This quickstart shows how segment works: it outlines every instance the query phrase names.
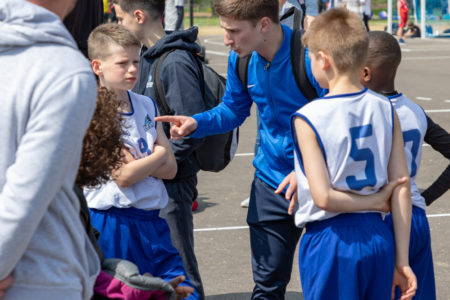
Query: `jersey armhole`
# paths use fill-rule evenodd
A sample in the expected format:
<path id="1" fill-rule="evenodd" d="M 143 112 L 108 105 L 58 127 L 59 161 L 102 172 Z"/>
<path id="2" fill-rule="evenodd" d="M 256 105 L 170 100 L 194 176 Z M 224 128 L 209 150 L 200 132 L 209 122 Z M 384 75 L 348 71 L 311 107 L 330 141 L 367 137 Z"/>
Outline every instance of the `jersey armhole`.
<path id="1" fill-rule="evenodd" d="M 296 131 L 295 132 L 294 121 L 297 116 L 298 117 L 302 118 L 312 129 L 314 132 L 317 140 L 321 149 L 326 165 L 327 163 L 327 159 L 325 149 L 319 134 L 315 127 L 313 125 L 311 121 L 304 115 L 298 112 L 295 113 L 291 115 L 291 134 L 293 139 L 294 147 L 295 155 L 296 153 L 299 163 L 300 167 L 304 175 L 306 176 L 303 164 L 301 152 L 299 148 Z"/>

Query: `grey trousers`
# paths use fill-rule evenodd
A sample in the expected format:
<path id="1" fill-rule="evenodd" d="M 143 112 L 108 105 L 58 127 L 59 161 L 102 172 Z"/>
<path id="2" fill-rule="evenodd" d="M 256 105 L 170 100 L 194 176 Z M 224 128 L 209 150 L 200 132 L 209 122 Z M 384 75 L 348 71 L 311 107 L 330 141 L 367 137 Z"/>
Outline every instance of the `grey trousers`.
<path id="1" fill-rule="evenodd" d="M 192 203 L 197 197 L 197 175 L 174 181 L 165 181 L 165 185 L 169 196 L 169 200 L 167 206 L 160 211 L 160 217 L 164 218 L 169 225 L 172 243 L 179 252 L 182 258 L 184 267 L 187 274 L 194 287 L 198 292 L 200 300 L 204 300 L 205 298 L 203 287 L 194 250 L 193 218 L 192 211 Z"/>

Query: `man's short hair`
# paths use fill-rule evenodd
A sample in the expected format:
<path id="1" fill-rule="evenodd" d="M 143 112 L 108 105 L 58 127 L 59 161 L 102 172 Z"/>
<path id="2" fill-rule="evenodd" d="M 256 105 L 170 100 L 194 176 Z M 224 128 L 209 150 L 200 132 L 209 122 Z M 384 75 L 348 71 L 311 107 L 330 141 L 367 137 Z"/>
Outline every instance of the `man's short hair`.
<path id="1" fill-rule="evenodd" d="M 162 18 L 164 14 L 165 6 L 165 0 L 113 0 L 113 4 L 118 4 L 123 11 L 129 14 L 133 14 L 134 11 L 139 9 L 144 11 L 148 14 L 154 19 Z"/>
<path id="2" fill-rule="evenodd" d="M 412 21 L 410 21 L 406 24 L 410 27 L 413 27 L 414 26 L 414 22 Z"/>
<path id="3" fill-rule="evenodd" d="M 262 18 L 265 17 L 269 17 L 273 23 L 279 24 L 279 4 L 278 0 L 215 0 L 214 7 L 215 10 L 218 15 L 221 16 L 237 20 L 245 21 L 249 21 L 254 24 Z"/>
<path id="4" fill-rule="evenodd" d="M 141 47 L 141 43 L 134 33 L 133 33 L 123 26 L 118 24 L 112 23 L 104 24 L 97 27 L 93 30 L 89 36 L 88 41 L 88 55 L 90 60 L 99 59 L 105 58 L 110 55 L 109 49 L 111 45 L 118 45 L 124 48 L 133 47 Z"/>
<path id="5" fill-rule="evenodd" d="M 364 65 L 366 59 L 368 46 L 368 37 L 366 28 L 359 16 L 344 8 L 330 9 L 317 17 L 308 29 L 302 39 L 303 43 L 309 47 L 309 51 L 314 54 L 321 50 L 331 56 L 339 73 L 358 69 Z"/>

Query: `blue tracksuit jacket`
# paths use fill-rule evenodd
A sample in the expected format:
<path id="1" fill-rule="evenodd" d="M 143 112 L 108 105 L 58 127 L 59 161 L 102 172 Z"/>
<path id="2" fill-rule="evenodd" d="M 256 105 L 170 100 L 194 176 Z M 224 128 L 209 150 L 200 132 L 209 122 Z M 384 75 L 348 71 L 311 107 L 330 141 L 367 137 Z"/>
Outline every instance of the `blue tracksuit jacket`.
<path id="1" fill-rule="evenodd" d="M 208 111 L 193 116 L 198 123 L 198 129 L 190 136 L 199 138 L 209 135 L 226 132 L 242 124 L 250 114 L 250 109 L 253 102 L 257 105 L 261 120 L 261 125 L 258 129 L 261 137 L 261 144 L 253 163 L 256 169 L 256 176 L 275 189 L 286 175 L 293 171 L 294 167 L 293 150 L 293 144 L 290 131 L 290 115 L 308 102 L 298 88 L 293 74 L 290 56 L 290 50 L 292 31 L 289 27 L 282 25 L 283 33 L 283 43 L 270 64 L 261 56 L 257 52 L 253 52 L 249 65 L 248 76 L 248 87 L 244 87 L 238 76 L 236 65 L 238 55 L 232 50 L 229 57 L 226 90 L 220 105 Z M 313 78 L 308 55 L 306 53 L 306 62 L 308 77 L 320 96 L 326 93 Z"/>

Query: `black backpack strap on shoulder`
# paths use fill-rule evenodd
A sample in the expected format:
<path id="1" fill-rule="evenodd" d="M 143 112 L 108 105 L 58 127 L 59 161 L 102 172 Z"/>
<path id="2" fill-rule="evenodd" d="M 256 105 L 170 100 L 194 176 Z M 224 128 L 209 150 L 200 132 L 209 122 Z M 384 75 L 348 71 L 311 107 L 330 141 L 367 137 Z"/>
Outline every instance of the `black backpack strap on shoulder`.
<path id="1" fill-rule="evenodd" d="M 160 77 L 163 62 L 168 55 L 172 52 L 175 51 L 175 48 L 164 53 L 158 58 L 154 69 L 153 76 L 154 89 L 156 98 L 155 101 L 158 103 L 161 110 L 160 114 L 163 115 L 173 115 L 174 113 L 167 104 L 164 91 L 163 84 Z"/>
<path id="2" fill-rule="evenodd" d="M 307 100 L 311 101 L 318 98 L 317 92 L 309 80 L 306 69 L 305 56 L 305 48 L 302 44 L 301 39 L 303 32 L 302 30 L 294 30 L 292 35 L 291 44 L 291 59 L 292 67 L 295 79 L 298 87 Z"/>
<path id="3" fill-rule="evenodd" d="M 301 24 L 301 19 L 302 19 L 301 15 L 302 15 L 299 9 L 293 6 L 287 10 L 280 19 L 280 22 L 288 18 L 293 15 L 293 29 L 299 29 Z"/>
<path id="4" fill-rule="evenodd" d="M 248 55 L 242 58 L 238 57 L 237 61 L 236 65 L 237 63 L 238 76 L 240 80 L 246 89 L 247 89 L 248 81 L 248 69 L 249 63 L 251 56 L 251 54 Z"/>

